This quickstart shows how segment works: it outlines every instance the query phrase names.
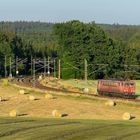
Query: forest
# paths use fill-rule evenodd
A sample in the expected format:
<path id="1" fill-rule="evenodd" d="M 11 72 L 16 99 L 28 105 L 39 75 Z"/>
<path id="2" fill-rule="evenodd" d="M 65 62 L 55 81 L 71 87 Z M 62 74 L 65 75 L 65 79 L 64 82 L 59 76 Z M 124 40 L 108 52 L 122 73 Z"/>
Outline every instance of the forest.
<path id="1" fill-rule="evenodd" d="M 88 23 L 84 23 L 77 20 L 74 20 L 63 23 L 54 23 L 32 22 L 21 21 L 17 22 L 0 22 L 0 73 L 1 77 L 9 75 L 10 59 L 11 57 L 12 61 L 12 72 L 14 76 L 15 74 L 16 68 L 15 64 L 16 58 L 25 59 L 27 60 L 25 64 L 19 64 L 19 74 L 26 75 L 31 73 L 31 58 L 37 59 L 38 58 L 46 58 L 48 57 L 53 60 L 54 59 L 58 62 L 59 59 L 61 60 L 61 78 L 67 79 L 69 78 L 84 79 L 84 60 L 87 59 L 88 68 L 88 79 L 105 79 L 109 78 L 130 79 L 140 79 L 140 26 L 130 25 L 123 25 L 115 24 L 111 25 L 105 24 L 97 24 L 94 22 Z M 8 71 L 5 75 L 5 68 Z M 58 66 L 57 62 L 56 70 Z"/>

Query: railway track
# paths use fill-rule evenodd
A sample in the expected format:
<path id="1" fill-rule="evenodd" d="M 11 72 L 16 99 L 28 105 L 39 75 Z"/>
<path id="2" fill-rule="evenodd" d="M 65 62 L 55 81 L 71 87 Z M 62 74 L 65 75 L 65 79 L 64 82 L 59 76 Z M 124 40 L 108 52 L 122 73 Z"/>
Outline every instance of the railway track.
<path id="1" fill-rule="evenodd" d="M 39 89 L 49 91 L 59 92 L 68 93 L 75 93 L 82 94 L 80 92 L 76 92 L 68 90 L 63 89 L 59 89 L 45 86 L 41 84 L 40 83 L 37 79 L 36 77 L 35 84 L 33 78 L 31 77 L 25 77 L 23 78 L 15 78 L 10 81 L 10 83 L 16 84 L 22 86 L 30 87 Z"/>
<path id="2" fill-rule="evenodd" d="M 83 93 L 81 92 L 76 92 L 68 90 L 59 89 L 51 87 L 48 87 L 41 84 L 40 83 L 37 79 L 36 77 L 35 84 L 33 78 L 28 76 L 29 77 L 25 77 L 21 78 L 22 77 L 15 78 L 10 81 L 10 83 L 20 85 L 18 86 L 30 87 L 42 90 L 42 91 L 46 91 L 57 92 L 55 93 L 61 92 L 67 94 L 77 94 L 75 93 L 83 95 Z M 85 94 L 84 95 L 91 97 L 91 96 L 94 97 L 98 97 L 104 99 L 114 99 L 114 100 L 116 99 L 125 100 L 133 102 L 140 102 L 140 100 L 138 99 L 125 99 L 118 97 L 111 97 L 100 95 L 97 94 L 97 95 L 89 93 Z"/>

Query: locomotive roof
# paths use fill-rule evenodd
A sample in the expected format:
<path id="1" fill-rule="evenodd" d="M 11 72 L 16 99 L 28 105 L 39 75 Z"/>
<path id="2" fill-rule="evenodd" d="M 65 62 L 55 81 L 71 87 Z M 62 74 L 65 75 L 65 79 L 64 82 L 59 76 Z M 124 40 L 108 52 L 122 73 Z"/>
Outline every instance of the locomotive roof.
<path id="1" fill-rule="evenodd" d="M 99 79 L 99 81 L 113 81 L 126 82 L 130 82 L 134 83 L 134 81 L 121 79 Z"/>

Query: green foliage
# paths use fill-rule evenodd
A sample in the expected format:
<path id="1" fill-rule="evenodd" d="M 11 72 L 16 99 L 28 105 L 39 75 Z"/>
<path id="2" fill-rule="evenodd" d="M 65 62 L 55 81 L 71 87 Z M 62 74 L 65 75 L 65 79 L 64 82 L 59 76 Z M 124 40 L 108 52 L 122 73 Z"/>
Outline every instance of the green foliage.
<path id="1" fill-rule="evenodd" d="M 69 74 L 71 78 L 73 72 L 73 77 L 73 78 L 77 78 L 84 77 L 84 59 L 87 59 L 88 63 L 90 63 L 88 67 L 89 77 L 87 77 L 91 79 L 102 78 L 127 78 L 127 79 L 136 77 L 134 75 L 134 74 L 126 72 L 124 71 L 128 71 L 125 66 L 126 64 L 128 68 L 130 64 L 136 65 L 137 63 L 136 54 L 136 50 L 132 50 L 131 48 L 126 46 L 126 44 L 120 41 L 115 41 L 110 38 L 100 27 L 94 24 L 85 24 L 78 21 L 72 21 L 64 23 L 58 24 L 55 25 L 54 30 L 57 36 L 58 42 L 62 47 L 60 58 L 62 58 L 64 63 L 65 68 L 70 69 L 68 70 L 63 72 L 64 78 L 69 78 Z M 76 73 L 71 69 L 75 67 L 77 69 L 78 77 Z M 65 65 L 67 63 L 71 63 L 72 68 Z"/>
<path id="2" fill-rule="evenodd" d="M 30 71 L 30 67 L 31 56 L 35 58 L 39 57 L 40 58 L 46 57 L 57 58 L 61 59 L 61 63 L 62 71 L 61 69 L 62 78 L 84 78 L 84 59 L 86 59 L 88 63 L 88 79 L 109 78 L 113 78 L 140 79 L 140 67 L 139 69 L 140 61 L 140 40 L 140 26 L 135 26 L 107 25 L 97 25 L 94 23 L 88 23 L 86 24 L 76 20 L 63 23 L 53 24 L 49 23 L 31 22 L 0 22 L 0 60 L 1 58 L 0 67 L 0 75 L 4 75 L 4 61 L 5 55 L 8 59 L 6 68 L 9 69 L 9 57 L 12 57 L 12 60 L 15 61 L 16 57 L 23 58 L 27 58 L 27 63 L 23 65 L 21 63 L 19 66 L 20 70 L 20 74 L 29 74 L 31 70 Z M 15 71 L 14 67 L 13 72 Z"/>

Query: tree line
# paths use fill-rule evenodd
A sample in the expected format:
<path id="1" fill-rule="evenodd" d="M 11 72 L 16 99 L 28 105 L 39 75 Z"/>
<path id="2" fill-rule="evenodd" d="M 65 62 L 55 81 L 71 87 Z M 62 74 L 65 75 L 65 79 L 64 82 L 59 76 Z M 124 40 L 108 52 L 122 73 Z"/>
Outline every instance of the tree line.
<path id="1" fill-rule="evenodd" d="M 27 63 L 24 68 L 22 64 L 20 67 L 21 74 L 29 74 L 31 70 L 29 64 L 31 60 L 31 56 L 34 58 L 40 58 L 49 57 L 61 60 L 61 70 L 62 78 L 84 78 L 84 60 L 86 59 L 88 63 L 88 78 L 92 79 L 113 78 L 140 79 L 140 69 L 139 65 L 140 65 L 139 37 L 140 39 L 139 30 L 140 27 L 130 27 L 126 31 L 126 26 L 122 27 L 115 27 L 119 25 L 112 26 L 98 25 L 94 23 L 83 23 L 77 20 L 73 20 L 68 22 L 51 24 L 52 23 L 30 22 L 0 22 L 0 70 L 0 75 L 4 76 L 5 58 L 6 56 L 8 60 L 11 57 L 14 62 L 16 57 L 23 58 L 27 58 Z M 9 60 L 6 67 L 9 67 Z M 122 38 L 119 37 L 121 33 Z"/>

